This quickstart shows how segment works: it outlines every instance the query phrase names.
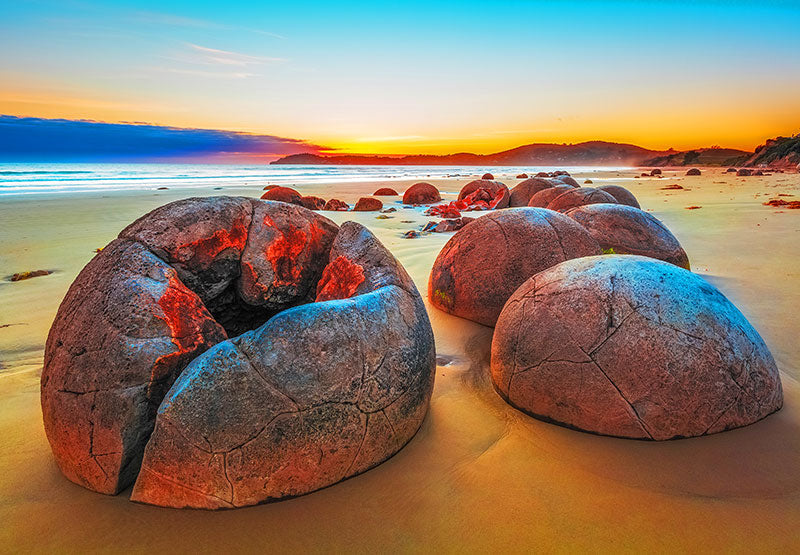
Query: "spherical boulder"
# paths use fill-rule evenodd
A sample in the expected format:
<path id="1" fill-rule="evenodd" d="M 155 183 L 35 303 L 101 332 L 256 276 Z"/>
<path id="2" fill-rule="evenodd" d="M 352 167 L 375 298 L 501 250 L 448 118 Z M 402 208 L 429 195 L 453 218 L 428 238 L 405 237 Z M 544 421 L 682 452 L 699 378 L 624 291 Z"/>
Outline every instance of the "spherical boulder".
<path id="1" fill-rule="evenodd" d="M 481 179 L 471 181 L 464 186 L 459 193 L 458 200 L 461 200 L 477 191 L 482 190 L 487 192 L 489 196 L 493 198 L 502 195 L 495 208 L 500 209 L 508 207 L 509 203 L 510 194 L 507 186 L 501 182 L 492 180 Z"/>
<path id="2" fill-rule="evenodd" d="M 555 177 L 554 179 L 564 184 L 572 186 L 576 188 L 580 187 L 580 185 L 575 179 L 568 175 L 563 175 L 563 174 Z"/>
<path id="3" fill-rule="evenodd" d="M 383 209 L 383 203 L 379 200 L 375 198 L 369 197 L 361 197 L 356 203 L 353 209 L 355 211 L 377 211 Z"/>
<path id="4" fill-rule="evenodd" d="M 413 185 L 405 191 L 403 198 L 403 204 L 418 205 L 433 204 L 442 200 L 438 189 L 429 183 L 421 182 Z"/>
<path id="5" fill-rule="evenodd" d="M 322 210 L 329 211 L 348 211 L 350 206 L 346 203 L 338 199 L 331 199 L 328 200 Z"/>
<path id="6" fill-rule="evenodd" d="M 493 326 L 505 302 L 522 283 L 537 272 L 570 258 L 600 254 L 600 247 L 587 231 L 568 217 L 545 209 L 525 207 L 491 213 L 477 219 L 461 229 L 448 241 L 435 260 L 429 279 L 428 296 L 434 306 L 446 312 L 489 326 Z"/>
<path id="7" fill-rule="evenodd" d="M 598 190 L 603 191 L 611 195 L 618 203 L 636 208 L 640 208 L 638 201 L 634 195 L 627 189 L 623 187 L 615 185 L 605 185 L 603 186 L 597 187 Z"/>
<path id="8" fill-rule="evenodd" d="M 302 195 L 295 190 L 287 187 L 277 186 L 279 187 L 274 187 L 266 191 L 261 197 L 260 199 L 284 202 L 298 205 L 302 205 Z"/>
<path id="9" fill-rule="evenodd" d="M 737 171 L 736 175 L 739 176 L 751 176 L 752 172 L 750 169 L 744 168 L 742 168 Z"/>
<path id="10" fill-rule="evenodd" d="M 555 186 L 555 182 L 549 179 L 535 178 L 529 178 L 519 183 L 509 191 L 509 207 L 520 207 L 527 206 L 532 196 L 540 191 L 551 188 Z"/>
<path id="11" fill-rule="evenodd" d="M 563 212 L 575 207 L 589 204 L 602 203 L 607 203 L 616 204 L 617 200 L 609 193 L 597 189 L 586 187 L 575 188 L 560 195 L 551 201 L 547 208 L 553 210 Z"/>
<path id="12" fill-rule="evenodd" d="M 482 175 L 481 179 L 484 180 L 494 180 L 494 178 L 493 174 L 489 173 L 486 173 Z"/>
<path id="13" fill-rule="evenodd" d="M 321 210 L 325 208 L 326 202 L 323 198 L 315 196 L 302 196 L 300 200 L 300 205 L 304 207 L 311 210 Z"/>
<path id="14" fill-rule="evenodd" d="M 516 176 L 517 179 L 526 179 L 529 177 L 528 174 L 524 173 L 521 173 Z"/>
<path id="15" fill-rule="evenodd" d="M 382 187 L 384 188 L 380 188 L 373 193 L 373 196 L 396 196 L 398 195 L 397 191 L 392 188 Z"/>
<path id="16" fill-rule="evenodd" d="M 726 171 L 726 173 L 736 173 L 737 171 L 737 169 L 732 167 L 729 167 Z"/>
<path id="17" fill-rule="evenodd" d="M 545 188 L 533 194 L 528 202 L 528 206 L 535 207 L 546 208 L 550 203 L 553 200 L 562 194 L 569 191 L 574 190 L 574 187 L 564 184 L 560 184 L 547 188 Z"/>
<path id="18" fill-rule="evenodd" d="M 637 208 L 621 204 L 591 204 L 568 210 L 566 214 L 584 227 L 597 242 L 603 250 L 613 249 L 615 254 L 629 254 L 646 256 L 674 264 L 685 269 L 690 269 L 688 257 L 678 241 L 665 225 L 652 215 Z"/>
<path id="19" fill-rule="evenodd" d="M 782 388 L 776 363 L 758 333 L 728 299 L 701 277 L 673 265 L 645 257 L 606 255 L 569 260 L 535 275 L 512 295 L 498 320 L 492 341 L 491 374 L 496 389 L 511 405 L 537 418 L 588 432 L 626 438 L 661 440 L 705 435 L 752 424 L 782 407 Z"/>
<path id="20" fill-rule="evenodd" d="M 699 176 L 701 175 L 701 171 L 697 168 L 691 168 L 686 172 L 686 176 Z"/>
<path id="21" fill-rule="evenodd" d="M 115 494 L 137 480 L 138 501 L 177 507 L 228 507 L 289 495 L 299 495 L 368 469 L 394 453 L 412 436 L 426 410 L 434 369 L 432 335 L 421 297 L 399 264 L 365 228 L 351 222 L 339 227 L 328 219 L 295 205 L 234 197 L 184 199 L 156 209 L 127 227 L 84 268 L 68 291 L 48 336 L 41 382 L 41 400 L 45 430 L 60 469 L 71 480 L 94 491 Z M 253 420 L 274 416 L 258 439 L 273 440 L 274 425 L 297 440 L 266 456 L 243 448 L 256 444 Z M 283 415 L 287 399 L 273 388 L 288 387 L 282 376 L 314 391 L 318 401 L 333 403 L 331 408 L 290 406 Z M 336 403 L 350 403 L 353 390 L 358 394 L 358 412 L 345 417 L 360 419 L 356 449 L 338 434 L 346 429 Z M 176 394 L 191 397 L 191 408 L 162 426 L 157 414 Z M 271 463 L 247 474 L 251 481 L 233 497 L 233 468 L 269 459 Z M 342 451 L 337 462 L 311 463 L 304 441 Z M 360 317 L 371 327 L 369 333 L 331 339 L 337 320 L 355 327 Z M 253 442 L 241 442 L 240 452 L 218 450 L 214 438 L 239 438 L 253 432 Z M 248 338 L 251 358 L 215 355 Z M 170 468 L 150 462 L 143 487 L 140 467 L 147 444 L 147 452 Z M 326 378 L 298 371 L 324 360 Z M 189 367 L 205 369 L 195 382 L 185 375 Z M 188 452 L 199 456 L 207 467 L 203 476 Z M 282 426 L 300 413 L 303 422 Z M 275 486 L 259 491 L 254 481 Z M 168 435 L 177 430 L 188 444 Z M 266 407 L 279 407 L 281 414 L 268 413 Z M 303 396 L 292 389 L 295 403 Z M 181 385 L 170 388 L 180 375 Z M 204 435 L 190 435 L 201 428 Z"/>
<path id="22" fill-rule="evenodd" d="M 651 176 L 661 175 L 662 174 L 662 170 L 657 168 L 656 169 L 652 169 L 650 173 Z"/>

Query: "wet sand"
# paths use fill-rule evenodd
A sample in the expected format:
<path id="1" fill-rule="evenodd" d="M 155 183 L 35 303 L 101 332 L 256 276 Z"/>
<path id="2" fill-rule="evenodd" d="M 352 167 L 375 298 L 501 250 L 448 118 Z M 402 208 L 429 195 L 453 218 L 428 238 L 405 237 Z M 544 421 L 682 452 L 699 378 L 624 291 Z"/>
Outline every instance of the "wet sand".
<path id="1" fill-rule="evenodd" d="M 793 174 L 741 178 L 710 169 L 700 177 L 683 177 L 683 172 L 665 171 L 665 177 L 633 179 L 634 171 L 590 174 L 594 184 L 620 184 L 633 190 L 643 206 L 668 225 L 688 252 L 693 269 L 721 289 L 742 311 L 765 339 L 781 370 L 786 403 L 781 411 L 750 427 L 703 438 L 654 443 L 598 437 L 539 422 L 512 409 L 493 391 L 487 375 L 491 329 L 429 309 L 440 361 L 430 412 L 420 432 L 399 454 L 371 471 L 316 493 L 283 502 L 218 513 L 161 509 L 129 503 L 126 492 L 111 498 L 88 491 L 62 478 L 51 456 L 41 423 L 38 382 L 46 333 L 66 288 L 90 258 L 128 223 L 158 205 L 186 196 L 224 194 L 260 196 L 262 187 L 106 193 L 0 199 L 0 279 L 17 271 L 55 269 L 52 275 L 15 283 L 0 282 L 0 329 L 0 551 L 190 551 L 217 549 L 227 551 L 356 551 L 395 550 L 464 552 L 494 550 L 623 551 L 797 551 L 800 546 L 800 358 L 800 210 L 780 210 L 760 204 L 782 192 L 800 200 L 800 176 Z M 399 257 L 424 295 L 431 264 L 451 234 L 433 234 L 414 239 L 402 239 L 402 233 L 428 222 L 421 210 L 404 210 L 395 197 L 384 197 L 384 205 L 399 208 L 390 219 L 376 219 L 376 213 L 322 213 L 339 223 L 351 218 L 368 226 Z M 298 186 L 302 192 L 351 202 L 385 184 L 402 192 L 410 182 L 383 182 Z M 467 179 L 433 180 L 442 192 L 456 193 Z M 518 182 L 513 176 L 497 176 L 510 186 Z M 686 190 L 660 190 L 676 182 Z"/>

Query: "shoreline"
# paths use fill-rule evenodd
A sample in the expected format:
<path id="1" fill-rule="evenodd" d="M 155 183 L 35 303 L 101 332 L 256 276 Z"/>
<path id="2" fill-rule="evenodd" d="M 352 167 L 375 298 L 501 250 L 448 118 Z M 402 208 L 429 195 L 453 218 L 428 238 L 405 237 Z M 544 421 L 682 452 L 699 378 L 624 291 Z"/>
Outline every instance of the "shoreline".
<path id="1" fill-rule="evenodd" d="M 14 283 L 0 280 L 0 324 L 21 323 L 0 329 L 0 431 L 6 439 L 6 454 L 0 462 L 0 541 L 14 549 L 40 551 L 191 549 L 344 550 L 520 550 L 524 548 L 602 550 L 797 549 L 800 543 L 800 345 L 796 339 L 800 327 L 795 312 L 800 303 L 800 264 L 796 252 L 800 231 L 800 211 L 775 209 L 761 204 L 781 192 L 800 199 L 800 181 L 795 173 L 743 178 L 725 174 L 725 168 L 707 169 L 701 177 L 686 177 L 684 168 L 676 175 L 634 179 L 635 169 L 602 176 L 574 173 L 575 179 L 624 185 L 638 197 L 642 205 L 671 229 L 690 256 L 693 270 L 715 285 L 738 307 L 764 338 L 781 370 L 785 399 L 782 410 L 751 426 L 711 436 L 660 443 L 632 441 L 591 435 L 535 420 L 508 406 L 493 390 L 487 372 L 491 329 L 441 312 L 428 306 L 439 358 L 431 409 L 419 433 L 395 456 L 372 470 L 334 486 L 290 500 L 220 513 L 161 509 L 129 503 L 126 491 L 114 498 L 95 494 L 68 482 L 57 470 L 42 429 L 37 382 L 45 336 L 62 296 L 80 269 L 127 224 L 154 207 L 183 197 L 229 194 L 259 197 L 266 182 L 240 187 L 131 191 L 74 194 L 49 198 L 0 198 L 2 274 L 45 268 L 59 270 L 54 274 Z M 384 205 L 399 208 L 389 219 L 376 219 L 376 212 L 319 212 L 338 223 L 351 219 L 368 226 L 404 265 L 425 298 L 429 269 L 451 232 L 404 240 L 402 233 L 430 221 L 421 208 L 405 210 L 397 197 L 382 197 Z M 298 192 L 353 202 L 387 183 L 382 181 L 298 184 Z M 469 177 L 429 180 L 451 201 Z M 388 183 L 400 192 L 418 177 Z M 496 177 L 511 187 L 521 181 L 500 173 Z M 684 190 L 662 190 L 675 182 Z"/>

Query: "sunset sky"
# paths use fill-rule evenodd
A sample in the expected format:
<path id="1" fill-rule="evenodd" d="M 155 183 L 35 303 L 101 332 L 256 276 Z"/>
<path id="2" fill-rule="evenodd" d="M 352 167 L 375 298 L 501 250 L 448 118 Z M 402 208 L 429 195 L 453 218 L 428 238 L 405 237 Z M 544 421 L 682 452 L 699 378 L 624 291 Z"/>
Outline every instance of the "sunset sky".
<path id="1" fill-rule="evenodd" d="M 751 149 L 768 137 L 800 132 L 800 3 L 788 1 L 647 2 L 601 1 L 571 2 L 305 2 L 135 1 L 129 2 L 0 0 L 0 114 L 40 118 L 87 119 L 105 122 L 146 122 L 154 125 L 236 131 L 281 137 L 358 153 L 402 153 L 493 152 L 531 142 L 575 142 L 597 139 L 633 143 L 657 149 L 719 145 Z"/>

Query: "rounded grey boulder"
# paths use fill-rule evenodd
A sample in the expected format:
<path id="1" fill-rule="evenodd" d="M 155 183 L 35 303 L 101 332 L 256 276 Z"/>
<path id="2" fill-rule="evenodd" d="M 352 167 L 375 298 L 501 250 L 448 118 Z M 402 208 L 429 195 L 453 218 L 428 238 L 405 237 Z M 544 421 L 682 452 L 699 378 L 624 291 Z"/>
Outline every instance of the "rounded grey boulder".
<path id="1" fill-rule="evenodd" d="M 580 430 L 619 437 L 655 440 L 700 436 L 749 425 L 780 409 L 783 401 L 781 382 L 775 361 L 758 333 L 728 299 L 701 277 L 673 265 L 645 257 L 604 255 L 565 261 L 532 277 L 512 295 L 498 319 L 492 342 L 491 375 L 496 389 L 511 405 L 538 418 Z"/>

